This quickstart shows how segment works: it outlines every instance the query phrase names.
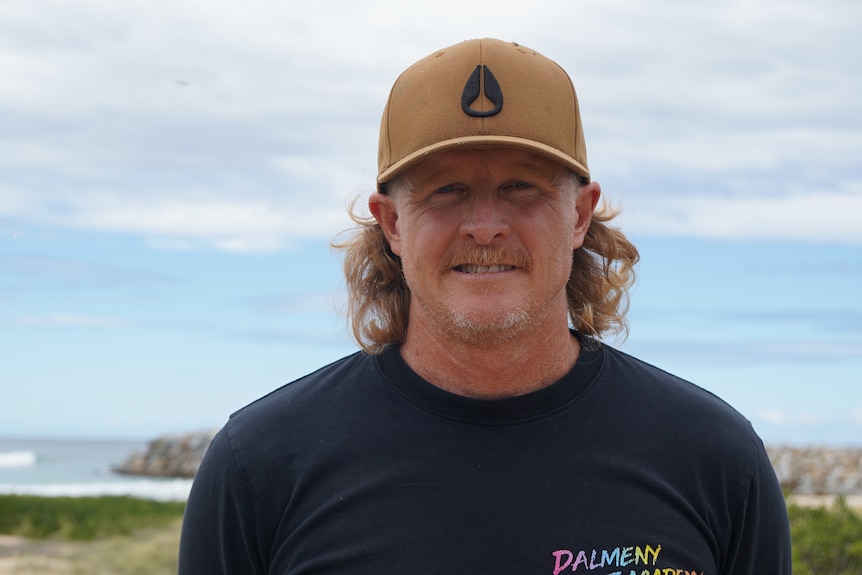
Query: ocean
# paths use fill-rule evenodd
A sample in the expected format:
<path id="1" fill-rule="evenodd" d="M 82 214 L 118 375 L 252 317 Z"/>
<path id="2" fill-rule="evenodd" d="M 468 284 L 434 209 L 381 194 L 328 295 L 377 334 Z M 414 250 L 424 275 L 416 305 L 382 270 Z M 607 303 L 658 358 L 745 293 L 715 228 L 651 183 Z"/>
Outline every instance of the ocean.
<path id="1" fill-rule="evenodd" d="M 166 501 L 183 501 L 187 499 L 191 485 L 191 479 L 167 479 L 126 476 L 112 473 L 112 467 L 120 464 L 133 452 L 144 451 L 148 441 L 112 440 L 51 439 L 0 438 L 0 494 L 24 494 L 46 496 L 74 496 L 126 495 L 143 498 Z"/>

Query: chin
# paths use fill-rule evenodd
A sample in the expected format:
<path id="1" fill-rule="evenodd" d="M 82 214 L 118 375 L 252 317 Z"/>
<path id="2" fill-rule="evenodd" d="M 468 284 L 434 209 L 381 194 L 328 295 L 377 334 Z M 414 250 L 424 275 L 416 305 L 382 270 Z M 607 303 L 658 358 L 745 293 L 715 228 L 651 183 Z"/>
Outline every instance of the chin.
<path id="1" fill-rule="evenodd" d="M 530 313 L 524 309 L 517 309 L 502 311 L 498 309 L 488 313 L 475 312 L 451 311 L 442 317 L 438 315 L 434 323 L 449 335 L 462 342 L 477 346 L 490 346 L 514 340 L 519 335 L 525 331 L 530 322 Z"/>

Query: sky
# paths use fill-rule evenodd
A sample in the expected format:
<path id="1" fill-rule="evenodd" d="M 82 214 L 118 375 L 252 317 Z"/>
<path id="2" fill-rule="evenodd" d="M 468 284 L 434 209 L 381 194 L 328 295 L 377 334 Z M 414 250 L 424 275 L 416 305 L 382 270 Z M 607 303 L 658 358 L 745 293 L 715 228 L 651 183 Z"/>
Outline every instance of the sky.
<path id="1" fill-rule="evenodd" d="M 718 0 L 704 4 L 678 0 L 559 0 L 410 3 L 393 0 L 209 1 L 0 0 L 0 436 L 140 438 L 220 427 L 232 411 L 298 377 L 356 350 L 344 319 L 340 256 L 329 243 L 351 225 L 346 210 L 353 200 L 361 208 L 374 185 L 379 120 L 389 89 L 400 72 L 421 57 L 468 38 L 492 37 L 519 42 L 557 61 L 569 72 L 578 90 L 592 174 L 642 256 L 630 309 L 629 337 L 608 343 L 710 390 L 744 413 L 768 444 L 862 444 L 862 64 L 862 4 L 854 0 Z"/>

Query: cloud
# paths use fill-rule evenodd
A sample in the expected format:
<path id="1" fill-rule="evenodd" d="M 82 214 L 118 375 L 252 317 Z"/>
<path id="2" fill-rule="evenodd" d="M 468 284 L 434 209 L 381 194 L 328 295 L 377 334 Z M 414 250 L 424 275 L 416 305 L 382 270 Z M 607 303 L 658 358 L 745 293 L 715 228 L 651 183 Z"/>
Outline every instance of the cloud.
<path id="1" fill-rule="evenodd" d="M 21 290 L 28 291 L 49 289 L 58 290 L 85 289 L 95 287 L 126 288 L 137 288 L 141 286 L 170 284 L 177 281 L 169 276 L 121 267 L 71 259 L 43 256 L 8 256 L 0 255 L 0 290 Z"/>
<path id="2" fill-rule="evenodd" d="M 634 233 L 674 236 L 693 236 L 712 239 L 737 240 L 765 240 L 778 238 L 782 240 L 856 244 L 862 243 L 862 231 L 857 214 L 862 213 L 862 186 L 858 191 L 826 190 L 782 196 L 744 196 L 692 195 L 668 198 L 658 198 L 650 202 L 639 201 L 623 213 L 620 220 L 624 229 Z"/>
<path id="3" fill-rule="evenodd" d="M 819 416 L 809 413 L 794 413 L 773 409 L 764 409 L 759 411 L 757 415 L 759 419 L 769 424 L 787 426 L 813 426 L 820 425 L 825 422 Z"/>
<path id="4" fill-rule="evenodd" d="M 742 239 L 811 239 L 858 244 L 862 237 L 850 214 L 860 212 L 862 173 L 857 160 L 862 143 L 862 65 L 856 55 L 862 42 L 854 25 L 862 16 L 862 5 L 849 0 L 758 2 L 727 0 L 700 5 L 671 0 L 659 7 L 644 0 L 540 0 L 529 5 L 502 0 L 493 11 L 446 0 L 427 7 L 381 0 L 330 0 L 301 6 L 264 0 L 240 4 L 157 0 L 144 4 L 35 0 L 0 5 L 0 78 L 0 171 L 0 224 L 5 228 L 43 227 L 131 235 L 165 248 L 207 247 L 244 252 L 279 250 L 298 239 L 331 236 L 344 221 L 345 199 L 373 188 L 378 120 L 391 82 L 405 66 L 434 50 L 466 38 L 488 35 L 519 41 L 559 61 L 572 74 L 580 95 L 593 173 L 626 208 L 626 225 L 640 233 Z"/>
<path id="5" fill-rule="evenodd" d="M 330 330 L 322 330 L 316 331 L 307 329 L 299 330 L 288 330 L 274 329 L 270 330 L 261 329 L 257 330 L 250 330 L 233 334 L 235 337 L 261 343 L 269 343 L 282 345 L 301 346 L 335 347 L 344 349 L 344 353 L 350 353 L 356 350 L 355 344 L 346 333 L 335 333 Z"/>
<path id="6" fill-rule="evenodd" d="M 839 256 L 837 258 L 823 259 L 815 261 L 796 261 L 791 263 L 783 262 L 759 262 L 747 266 L 747 272 L 754 274 L 759 274 L 774 277 L 779 275 L 790 276 L 810 276 L 840 278 L 845 280 L 854 278 L 862 275 L 862 260 L 845 259 Z"/>
<path id="7" fill-rule="evenodd" d="M 284 314 L 289 315 L 300 314 L 330 313 L 341 306 L 346 296 L 342 289 L 298 293 L 282 296 L 260 297 L 250 299 L 249 303 L 260 312 L 267 314 Z"/>
<path id="8" fill-rule="evenodd" d="M 857 362 L 862 356 L 862 342 L 821 339 L 817 340 L 803 339 L 784 340 L 775 338 L 745 341 L 741 339 L 723 340 L 669 340 L 665 339 L 643 340 L 632 338 L 625 342 L 625 347 L 628 352 L 652 362 L 663 363 L 676 363 L 700 366 L 716 366 L 769 364 L 773 363 L 810 365 L 817 362 L 829 362 L 842 361 Z"/>
<path id="9" fill-rule="evenodd" d="M 123 327 L 129 325 L 128 321 L 122 318 L 114 317 L 64 313 L 54 314 L 22 315 L 5 318 L 0 318 L 0 324 L 10 324 L 16 326 L 66 328 L 110 328 Z"/>
<path id="10" fill-rule="evenodd" d="M 309 238 L 327 239 L 351 225 L 345 209 L 346 203 L 299 202 L 295 197 L 267 197 L 253 194 L 222 197 L 207 191 L 184 190 L 175 194 L 155 193 L 133 198 L 110 192 L 84 192 L 54 201 L 49 206 L 22 193 L 6 195 L 8 202 L 0 214 L 25 220 L 28 225 L 82 231 L 131 234 L 152 238 L 154 244 L 192 247 L 211 246 L 225 251 L 240 252 L 258 252 L 273 251 L 286 247 L 294 240 Z"/>
<path id="11" fill-rule="evenodd" d="M 844 309 L 840 310 L 820 309 L 776 309 L 772 310 L 752 310 L 728 312 L 720 315 L 731 320 L 736 324 L 744 323 L 749 324 L 762 324 L 797 327 L 793 324 L 802 324 L 800 331 L 806 333 L 813 333 L 815 329 L 833 333 L 848 333 L 855 334 L 862 333 L 862 310 Z"/>
<path id="12" fill-rule="evenodd" d="M 756 429 L 763 432 L 764 439 L 768 441 L 770 436 L 781 437 L 780 442 L 803 445 L 820 444 L 859 446 L 859 428 L 862 424 L 859 409 L 848 413 L 842 410 L 834 411 L 825 411 L 817 413 L 782 409 L 760 409 L 752 419 Z"/>

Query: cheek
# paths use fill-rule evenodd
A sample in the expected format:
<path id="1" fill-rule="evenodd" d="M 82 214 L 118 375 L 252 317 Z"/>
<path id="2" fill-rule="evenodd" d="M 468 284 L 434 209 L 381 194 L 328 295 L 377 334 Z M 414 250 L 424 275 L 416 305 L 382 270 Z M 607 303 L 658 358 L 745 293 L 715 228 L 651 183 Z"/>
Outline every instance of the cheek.
<path id="1" fill-rule="evenodd" d="M 574 205 L 572 205 L 571 212 L 567 214 L 564 225 L 565 233 L 565 238 L 567 238 L 570 249 L 572 251 L 580 247 L 582 242 L 582 238 L 578 231 L 579 217 L 578 213 Z"/>
<path id="2" fill-rule="evenodd" d="M 525 222 L 526 232 L 535 241 L 541 242 L 539 248 L 548 249 L 552 251 L 562 250 L 570 253 L 579 247 L 577 230 L 578 216 L 573 206 L 567 204 L 535 214 Z"/>
<path id="3" fill-rule="evenodd" d="M 421 234 L 417 233 L 417 229 L 409 224 L 408 220 L 402 218 L 399 222 L 398 238 L 396 243 L 391 245 L 392 250 L 401 260 L 402 269 L 405 276 L 409 277 L 421 261 L 421 254 L 428 249 L 423 246 L 423 240 Z"/>
<path id="4" fill-rule="evenodd" d="M 413 229 L 408 228 L 402 231 L 399 256 L 401 263 L 402 274 L 411 290 L 422 289 L 418 287 L 428 281 L 438 266 L 439 257 L 433 234 L 429 234 L 425 228 Z"/>
<path id="5" fill-rule="evenodd" d="M 450 231 L 451 225 L 447 225 L 452 219 L 434 217 L 430 214 L 421 214 L 399 219 L 399 233 L 403 250 L 412 252 L 431 253 L 442 244 L 446 243 L 450 237 Z"/>
<path id="6" fill-rule="evenodd" d="M 403 259 L 415 251 L 415 246 L 422 240 L 418 236 L 423 227 L 414 213 L 411 210 L 401 209 L 398 216 L 393 222 L 394 233 L 388 238 L 391 250 L 396 255 Z"/>

